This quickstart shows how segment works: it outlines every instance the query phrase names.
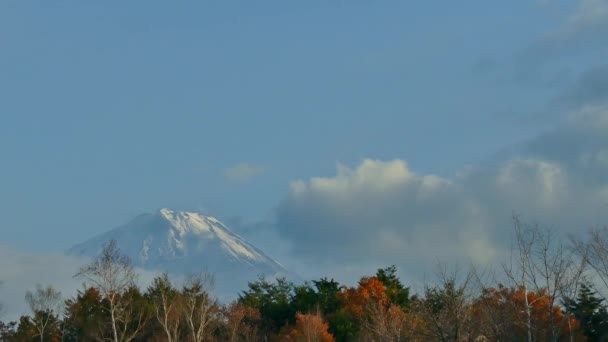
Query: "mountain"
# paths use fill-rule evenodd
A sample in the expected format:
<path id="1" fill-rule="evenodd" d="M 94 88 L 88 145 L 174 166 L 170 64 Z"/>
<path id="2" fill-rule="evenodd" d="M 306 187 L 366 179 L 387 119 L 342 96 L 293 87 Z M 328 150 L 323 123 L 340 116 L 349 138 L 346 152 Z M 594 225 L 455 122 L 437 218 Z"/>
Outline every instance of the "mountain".
<path id="1" fill-rule="evenodd" d="M 174 275 L 184 275 L 210 272 L 215 276 L 216 288 L 233 292 L 244 289 L 248 281 L 252 281 L 262 274 L 268 277 L 286 276 L 290 273 L 280 264 L 233 232 L 225 225 L 213 217 L 191 212 L 175 211 L 168 209 L 162 209 L 155 213 L 142 214 L 126 224 L 116 228 L 70 248 L 66 254 L 96 258 L 106 241 L 115 240 L 122 253 L 130 257 L 135 266 L 148 270 L 167 272 Z"/>

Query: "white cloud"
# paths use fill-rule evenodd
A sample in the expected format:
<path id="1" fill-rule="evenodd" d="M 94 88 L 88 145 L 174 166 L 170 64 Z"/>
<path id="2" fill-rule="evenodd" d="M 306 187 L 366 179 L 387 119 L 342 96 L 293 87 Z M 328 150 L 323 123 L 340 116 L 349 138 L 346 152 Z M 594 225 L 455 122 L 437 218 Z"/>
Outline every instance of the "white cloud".
<path id="1" fill-rule="evenodd" d="M 247 181 L 259 175 L 263 172 L 263 168 L 259 166 L 249 163 L 241 163 L 232 167 L 231 167 L 224 170 L 224 176 L 227 180 L 234 181 L 238 181 L 240 182 Z"/>
<path id="2" fill-rule="evenodd" d="M 414 173 L 404 160 L 383 161 L 366 159 L 354 169 L 339 164 L 335 176 L 293 181 L 290 192 L 277 208 L 277 226 L 282 237 L 291 243 L 293 255 L 307 261 L 311 270 L 323 264 L 333 270 L 358 269 L 396 264 L 408 272 L 428 271 L 436 261 L 465 263 L 470 260 L 480 264 L 498 260 L 507 252 L 512 231 L 510 219 L 513 212 L 521 214 L 524 219 L 552 227 L 563 233 L 574 233 L 608 222 L 608 163 L 608 110 L 604 108 L 590 108 L 573 115 L 562 125 L 532 140 L 504 160 L 493 165 L 472 169 L 452 179 Z M 338 271 L 338 275 L 348 282 L 361 275 Z"/>
<path id="3" fill-rule="evenodd" d="M 484 219 L 478 207 L 461 184 L 432 175 L 417 175 L 401 160 L 386 162 L 374 160 L 365 160 L 355 170 L 339 165 L 336 177 L 314 178 L 308 182 L 302 181 L 295 182 L 287 199 L 278 208 L 278 223 L 281 235 L 293 241 L 294 251 L 297 255 L 315 262 L 334 262 L 340 265 L 367 263 L 376 264 L 398 263 L 405 259 L 419 265 L 422 257 L 432 257 L 452 258 L 461 256 L 461 247 L 474 240 L 475 253 L 467 256 L 481 261 L 492 257 L 493 252 L 483 228 Z"/>

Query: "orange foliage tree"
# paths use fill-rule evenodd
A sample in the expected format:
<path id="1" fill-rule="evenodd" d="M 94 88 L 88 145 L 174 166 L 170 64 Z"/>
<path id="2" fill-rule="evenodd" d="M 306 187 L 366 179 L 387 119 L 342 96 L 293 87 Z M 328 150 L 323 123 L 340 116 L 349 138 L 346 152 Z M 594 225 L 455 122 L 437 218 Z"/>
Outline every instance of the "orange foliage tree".
<path id="1" fill-rule="evenodd" d="M 228 332 L 227 340 L 231 342 L 241 341 L 246 342 L 253 342 L 258 340 L 258 335 L 259 333 L 257 328 L 261 320 L 261 316 L 259 310 L 248 306 L 237 301 L 238 302 L 234 302 L 224 309 L 224 314 L 226 318 L 225 325 Z"/>
<path id="2" fill-rule="evenodd" d="M 377 277 L 364 277 L 359 282 L 359 286 L 355 288 L 344 287 L 342 292 L 338 294 L 338 298 L 342 304 L 345 311 L 356 319 L 361 329 L 360 334 L 362 339 L 366 341 L 401 341 L 412 335 L 419 321 L 413 313 L 406 313 L 398 305 L 391 303 L 387 294 L 384 284 Z"/>
<path id="3" fill-rule="evenodd" d="M 304 342 L 334 342 L 335 340 L 332 334 L 328 332 L 329 325 L 318 315 L 296 313 L 296 323 L 294 327 L 285 339 L 289 341 Z"/>
<path id="4" fill-rule="evenodd" d="M 389 300 L 382 282 L 375 277 L 364 277 L 359 282 L 359 286 L 355 288 L 344 287 L 342 292 L 338 294 L 338 298 L 343 304 L 344 309 L 358 318 L 363 318 L 366 313 L 366 309 L 375 305 L 385 305 L 389 304 Z"/>
<path id="5" fill-rule="evenodd" d="M 521 308 L 525 306 L 526 300 L 525 296 L 526 290 L 522 287 L 506 287 L 501 284 L 496 288 L 484 289 L 482 294 L 474 304 L 474 314 L 486 336 L 492 340 L 527 340 L 527 322 L 526 312 Z M 530 307 L 532 332 L 534 341 L 553 340 L 568 340 L 571 332 L 576 336 L 581 337 L 578 331 L 578 321 L 564 312 L 559 306 L 551 305 L 554 301 L 545 289 L 533 292 L 528 290 L 527 297 L 527 302 Z M 557 336 L 554 335 L 557 330 Z"/>

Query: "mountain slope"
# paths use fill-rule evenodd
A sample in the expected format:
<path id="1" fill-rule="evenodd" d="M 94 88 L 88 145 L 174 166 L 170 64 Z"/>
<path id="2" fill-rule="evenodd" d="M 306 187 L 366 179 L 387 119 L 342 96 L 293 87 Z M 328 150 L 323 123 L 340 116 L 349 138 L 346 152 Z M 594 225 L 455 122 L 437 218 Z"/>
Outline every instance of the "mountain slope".
<path id="1" fill-rule="evenodd" d="M 135 266 L 150 270 L 164 271 L 178 275 L 193 274 L 206 271 L 213 273 L 219 286 L 228 283 L 238 286 L 242 289 L 246 282 L 253 280 L 261 274 L 272 277 L 289 273 L 283 266 L 243 239 L 218 220 L 212 217 L 190 212 L 184 212 L 162 209 L 155 213 L 141 215 L 126 224 L 72 247 L 66 253 L 70 255 L 96 257 L 106 242 L 114 239 L 123 253 L 129 256 Z"/>

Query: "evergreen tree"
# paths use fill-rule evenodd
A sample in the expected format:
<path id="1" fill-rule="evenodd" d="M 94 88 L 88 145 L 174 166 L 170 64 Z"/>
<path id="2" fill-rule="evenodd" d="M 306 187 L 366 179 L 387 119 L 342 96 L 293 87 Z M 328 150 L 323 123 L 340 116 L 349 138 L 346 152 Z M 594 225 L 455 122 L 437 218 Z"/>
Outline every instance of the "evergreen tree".
<path id="1" fill-rule="evenodd" d="M 580 323 L 584 334 L 590 341 L 603 341 L 608 335 L 608 311 L 604 303 L 604 299 L 597 296 L 597 292 L 595 291 L 590 283 L 582 283 L 580 292 L 575 300 L 570 299 L 565 301 L 564 305 L 568 311 L 575 316 Z"/>
<path id="2" fill-rule="evenodd" d="M 326 278 L 321 278 L 320 280 L 312 281 L 316 288 L 317 298 L 318 304 L 321 310 L 324 315 L 330 315 L 336 312 L 340 307 L 340 303 L 338 300 L 337 296 L 340 291 L 340 284 L 333 279 L 329 280 Z"/>
<path id="3" fill-rule="evenodd" d="M 22 315 L 19 320 L 18 327 L 14 333 L 7 341 L 31 342 L 35 342 L 40 341 L 40 336 L 37 330 L 36 325 L 28 315 Z M 47 335 L 47 341 L 49 340 Z"/>
<path id="4" fill-rule="evenodd" d="M 381 281 L 384 285 L 386 290 L 387 297 L 389 298 L 390 302 L 404 309 L 408 308 L 410 306 L 412 299 L 410 296 L 410 291 L 409 287 L 405 287 L 397 276 L 396 274 L 397 270 L 395 265 L 382 269 L 378 269 L 376 274 L 376 278 Z"/>
<path id="5" fill-rule="evenodd" d="M 291 305 L 294 312 L 298 312 L 306 314 L 311 313 L 315 313 L 319 309 L 319 296 L 318 294 L 309 282 L 306 282 L 302 285 L 298 286 L 294 286 L 293 292 L 293 296 L 291 300 Z"/>
<path id="6" fill-rule="evenodd" d="M 259 310 L 262 317 L 262 330 L 266 333 L 278 333 L 281 328 L 286 325 L 295 323 L 295 312 L 293 308 L 294 285 L 283 278 L 279 278 L 274 282 L 267 281 L 263 276 L 256 281 L 248 284 L 248 290 L 242 292 L 239 296 L 239 301 L 247 306 Z"/>
<path id="7" fill-rule="evenodd" d="M 79 290 L 76 297 L 66 301 L 65 317 L 64 322 L 64 341 L 72 341 L 97 340 L 102 339 L 102 337 L 110 334 L 110 328 L 107 323 L 109 320 L 108 313 L 105 309 L 102 296 L 97 289 L 92 287 L 83 290 Z"/>

